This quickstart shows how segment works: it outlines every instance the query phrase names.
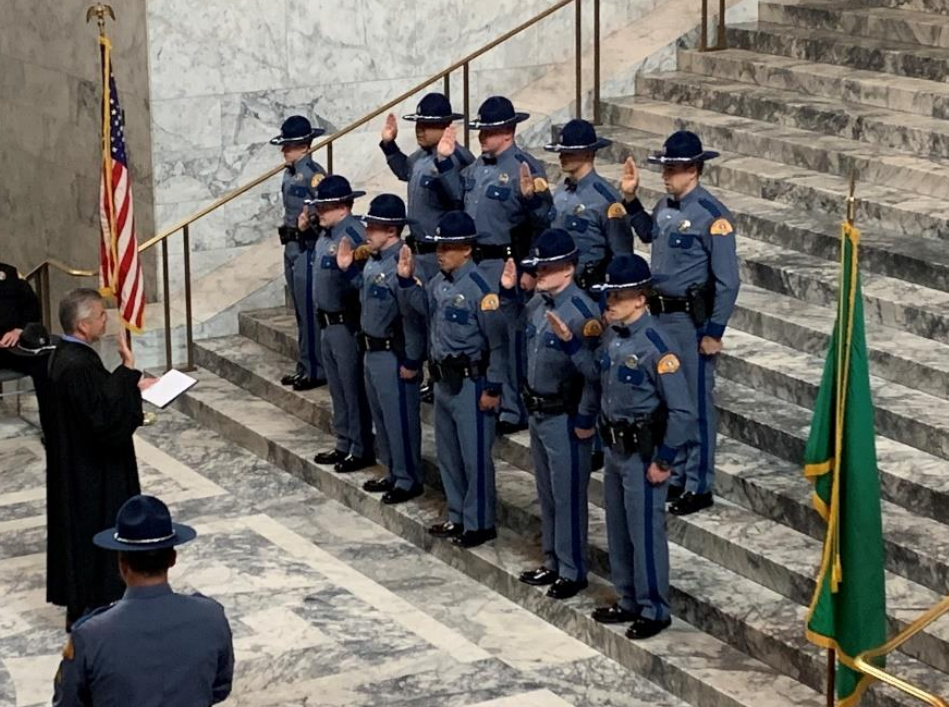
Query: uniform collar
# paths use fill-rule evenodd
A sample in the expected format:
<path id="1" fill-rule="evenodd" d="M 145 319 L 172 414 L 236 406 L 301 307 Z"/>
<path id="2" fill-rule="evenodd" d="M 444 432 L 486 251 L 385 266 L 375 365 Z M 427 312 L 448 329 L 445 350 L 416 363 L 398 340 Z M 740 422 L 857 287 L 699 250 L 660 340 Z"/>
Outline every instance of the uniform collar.
<path id="1" fill-rule="evenodd" d="M 158 598 L 169 595 L 173 593 L 172 589 L 168 583 L 164 583 L 155 585 L 138 587 L 127 587 L 122 599 L 138 599 L 142 600 Z"/>
<path id="2" fill-rule="evenodd" d="M 683 210 L 697 201 L 700 197 L 703 190 L 700 183 L 680 200 L 674 200 L 670 195 L 668 198 L 667 204 L 670 208 Z"/>
<path id="3" fill-rule="evenodd" d="M 446 280 L 450 282 L 456 282 L 462 279 L 476 268 L 476 266 L 473 259 L 469 259 L 468 261 L 456 270 L 450 273 L 443 273 Z"/>
<path id="4" fill-rule="evenodd" d="M 647 312 L 637 320 L 627 325 L 613 325 L 611 328 L 622 338 L 628 338 L 642 331 L 648 327 L 651 320 L 651 315 Z"/>
<path id="5" fill-rule="evenodd" d="M 569 283 L 565 288 L 558 293 L 553 295 L 546 293 L 540 293 L 543 300 L 548 307 L 559 308 L 573 296 L 577 287 L 575 283 Z"/>
<path id="6" fill-rule="evenodd" d="M 345 232 L 346 228 L 350 225 L 352 221 L 358 221 L 354 214 L 351 212 L 329 230 L 329 235 L 333 236 L 339 233 Z M 354 247 L 360 245 L 357 243 L 353 243 Z"/>
<path id="7" fill-rule="evenodd" d="M 383 249 L 379 252 L 372 255 L 373 259 L 380 260 L 386 257 L 397 257 L 403 244 L 401 239 L 394 242 L 394 243 Z"/>
<path id="8" fill-rule="evenodd" d="M 296 173 L 310 157 L 310 154 L 306 154 L 292 164 L 284 166 L 285 168 L 291 175 L 295 175 Z"/>

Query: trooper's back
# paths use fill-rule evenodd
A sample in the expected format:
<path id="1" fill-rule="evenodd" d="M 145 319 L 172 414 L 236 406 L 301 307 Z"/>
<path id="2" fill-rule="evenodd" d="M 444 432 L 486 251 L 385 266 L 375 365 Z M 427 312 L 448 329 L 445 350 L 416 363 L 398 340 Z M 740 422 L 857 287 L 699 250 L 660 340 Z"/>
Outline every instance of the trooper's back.
<path id="1" fill-rule="evenodd" d="M 124 598 L 76 623 L 63 655 L 64 661 L 56 680 L 54 707 L 91 704 L 97 707 L 203 707 L 223 701 L 230 694 L 234 661 L 230 629 L 222 606 L 212 599 L 199 595 L 175 594 L 167 584 L 128 588 Z"/>

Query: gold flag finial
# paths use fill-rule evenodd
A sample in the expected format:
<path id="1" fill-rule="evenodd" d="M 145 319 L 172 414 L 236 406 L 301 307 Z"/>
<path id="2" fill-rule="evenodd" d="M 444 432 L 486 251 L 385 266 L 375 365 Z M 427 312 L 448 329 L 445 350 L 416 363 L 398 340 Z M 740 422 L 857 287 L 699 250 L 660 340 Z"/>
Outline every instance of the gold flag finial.
<path id="1" fill-rule="evenodd" d="M 115 15 L 111 6 L 106 4 L 98 3 L 92 6 L 87 9 L 86 18 L 87 23 L 96 17 L 100 35 L 105 35 L 105 23 L 106 15 L 115 22 Z"/>
<path id="2" fill-rule="evenodd" d="M 847 199 L 846 217 L 847 221 L 850 225 L 853 225 L 855 221 L 856 211 L 855 186 L 856 177 L 855 170 L 852 169 L 850 173 L 849 187 L 849 191 Z"/>

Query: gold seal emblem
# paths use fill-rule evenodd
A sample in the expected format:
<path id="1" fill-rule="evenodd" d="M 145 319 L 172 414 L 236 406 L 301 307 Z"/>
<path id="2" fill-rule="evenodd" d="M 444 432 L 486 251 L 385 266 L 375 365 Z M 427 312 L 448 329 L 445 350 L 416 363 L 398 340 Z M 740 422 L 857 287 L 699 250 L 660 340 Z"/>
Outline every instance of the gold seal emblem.
<path id="1" fill-rule="evenodd" d="M 669 374 L 674 373 L 680 369 L 680 362 L 676 355 L 672 353 L 668 353 L 661 358 L 657 365 L 657 370 L 659 374 Z"/>
<path id="2" fill-rule="evenodd" d="M 602 333 L 602 327 L 599 320 L 590 318 L 584 325 L 582 332 L 585 337 L 599 337 Z"/>
<path id="3" fill-rule="evenodd" d="M 311 188 L 316 188 L 319 184 L 324 178 L 324 174 L 317 173 L 312 176 L 310 183 Z"/>
<path id="4" fill-rule="evenodd" d="M 354 254 L 354 260 L 359 261 L 363 261 L 369 258 L 372 252 L 370 248 L 367 244 L 362 244 L 355 249 Z"/>
<path id="5" fill-rule="evenodd" d="M 549 188 L 549 184 L 544 178 L 540 177 L 536 177 L 533 181 L 534 190 L 537 192 L 546 192 Z"/>
<path id="6" fill-rule="evenodd" d="M 500 303 L 498 295 L 493 293 L 489 293 L 482 298 L 480 306 L 482 311 L 494 311 L 499 309 Z"/>
<path id="7" fill-rule="evenodd" d="M 608 219 L 615 219 L 624 217 L 627 213 L 626 209 L 621 203 L 617 202 L 610 205 L 607 212 Z"/>
<path id="8" fill-rule="evenodd" d="M 726 236 L 733 233 L 734 229 L 731 223 L 726 218 L 719 218 L 711 224 L 710 231 L 711 235 Z"/>

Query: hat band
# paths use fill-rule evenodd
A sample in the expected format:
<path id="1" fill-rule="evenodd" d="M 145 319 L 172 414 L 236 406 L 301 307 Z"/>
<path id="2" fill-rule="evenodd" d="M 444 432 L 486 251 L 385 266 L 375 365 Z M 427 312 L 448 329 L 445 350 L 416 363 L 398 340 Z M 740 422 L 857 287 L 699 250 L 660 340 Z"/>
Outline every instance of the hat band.
<path id="1" fill-rule="evenodd" d="M 434 235 L 430 238 L 435 241 L 445 241 L 449 242 L 454 241 L 470 240 L 477 239 L 477 234 L 469 234 L 471 235 L 447 236 Z"/>
<path id="2" fill-rule="evenodd" d="M 124 544 L 139 545 L 152 544 L 166 541 L 176 537 L 176 534 L 173 530 L 172 533 L 164 537 L 147 539 L 130 539 L 122 538 L 117 532 L 113 533 L 113 539 Z"/>
<path id="3" fill-rule="evenodd" d="M 417 120 L 446 120 L 450 121 L 452 118 L 452 114 L 442 115 L 430 115 L 412 114 L 406 117 L 410 117 Z"/>
<path id="4" fill-rule="evenodd" d="M 505 125 L 513 121 L 516 121 L 517 117 L 516 115 L 500 121 L 484 122 L 477 118 L 471 122 L 473 125 L 477 125 L 479 127 L 495 127 Z"/>
<path id="5" fill-rule="evenodd" d="M 563 148 L 579 150 L 587 149 L 591 149 L 595 148 L 599 146 L 598 141 L 593 143 L 584 145 L 569 145 L 561 143 L 553 143 L 553 146 Z"/>
<path id="6" fill-rule="evenodd" d="M 575 248 L 568 253 L 560 255 L 547 257 L 541 257 L 537 256 L 529 257 L 525 259 L 535 263 L 540 263 L 557 261 L 575 256 L 579 251 Z"/>
<path id="7" fill-rule="evenodd" d="M 673 162 L 692 162 L 701 159 L 704 153 L 698 153 L 700 154 L 690 157 L 669 157 L 662 155 L 657 155 L 655 158 L 662 161 Z"/>
<path id="8" fill-rule="evenodd" d="M 605 289 L 628 289 L 642 286 L 651 282 L 652 281 L 652 277 L 647 278 L 647 279 L 631 283 L 617 283 L 613 284 L 609 283 L 604 283 L 599 286 Z"/>
<path id="9" fill-rule="evenodd" d="M 407 217 L 388 217 L 378 216 L 371 214 L 366 214 L 363 219 L 370 220 L 380 221 L 387 222 L 398 222 L 405 221 Z"/>
<path id="10" fill-rule="evenodd" d="M 41 346 L 37 348 L 29 348 L 19 345 L 16 348 L 22 351 L 33 354 L 39 353 L 43 351 L 50 350 L 54 350 L 57 346 L 50 344 L 52 345 L 47 345 Z"/>

